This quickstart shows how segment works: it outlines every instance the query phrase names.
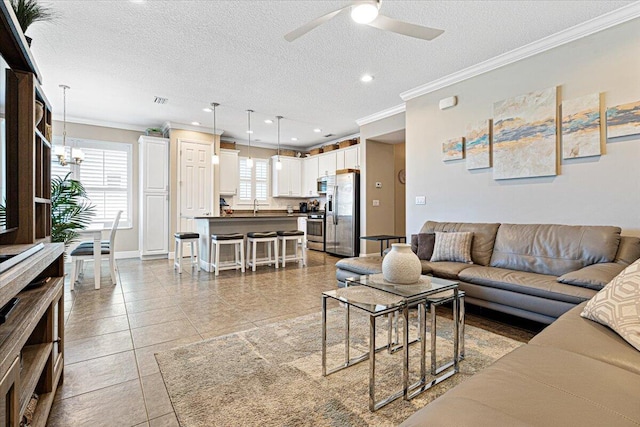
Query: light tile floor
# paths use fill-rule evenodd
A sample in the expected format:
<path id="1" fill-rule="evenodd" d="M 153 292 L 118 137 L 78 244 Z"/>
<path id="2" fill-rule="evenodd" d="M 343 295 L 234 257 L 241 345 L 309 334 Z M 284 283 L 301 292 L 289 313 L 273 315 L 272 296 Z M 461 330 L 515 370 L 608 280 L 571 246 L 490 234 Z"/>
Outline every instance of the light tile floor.
<path id="1" fill-rule="evenodd" d="M 65 283 L 65 359 L 64 382 L 57 392 L 48 426 L 178 426 L 177 421 L 154 356 L 159 351 L 319 311 L 321 307 L 321 292 L 335 288 L 335 257 L 309 250 L 307 267 L 290 264 L 284 269 L 261 267 L 255 272 L 223 271 L 218 278 L 204 271 L 193 273 L 186 267 L 180 276 L 172 269 L 172 262 L 165 260 L 150 261 L 118 260 L 118 285 L 110 285 L 108 276 L 103 276 L 101 290 L 94 290 L 91 263 L 86 267 L 84 276 L 73 293 Z M 467 315 L 467 322 L 525 341 L 535 333 L 481 317 Z"/>

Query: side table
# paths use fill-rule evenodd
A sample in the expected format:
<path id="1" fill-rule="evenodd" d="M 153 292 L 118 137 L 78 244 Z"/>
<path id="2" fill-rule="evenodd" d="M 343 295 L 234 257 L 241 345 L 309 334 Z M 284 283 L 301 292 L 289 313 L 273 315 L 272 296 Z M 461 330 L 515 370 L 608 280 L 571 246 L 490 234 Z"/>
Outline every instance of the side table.
<path id="1" fill-rule="evenodd" d="M 394 235 L 374 235 L 370 236 L 364 236 L 359 238 L 372 241 L 380 241 L 380 254 L 382 257 L 384 250 L 383 243 L 386 242 L 386 247 L 388 248 L 391 240 L 397 240 L 399 243 L 406 242 L 406 236 Z"/>

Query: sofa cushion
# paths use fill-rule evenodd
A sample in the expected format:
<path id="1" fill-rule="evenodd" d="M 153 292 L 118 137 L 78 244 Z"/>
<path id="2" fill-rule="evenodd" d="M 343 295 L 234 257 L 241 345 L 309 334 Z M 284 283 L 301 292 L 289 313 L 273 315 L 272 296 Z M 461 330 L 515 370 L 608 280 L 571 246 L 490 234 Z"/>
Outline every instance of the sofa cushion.
<path id="1" fill-rule="evenodd" d="M 564 274 L 557 279 L 558 282 L 576 286 L 580 286 L 596 290 L 600 290 L 626 267 L 620 263 L 599 263 L 587 266 L 581 269 Z"/>
<path id="2" fill-rule="evenodd" d="M 469 232 L 452 232 L 448 233 L 442 232 L 435 232 L 435 242 L 430 260 L 431 262 L 442 261 L 446 261 L 461 262 L 470 264 L 473 263 L 471 257 L 471 246 L 473 235 Z"/>
<path id="3" fill-rule="evenodd" d="M 419 259 L 424 260 L 430 260 L 433 253 L 435 242 L 435 233 L 422 233 L 418 234 L 411 234 L 411 247 L 413 252 L 417 255 Z"/>
<path id="4" fill-rule="evenodd" d="M 452 389 L 407 419 L 401 426 L 472 426 L 521 425 L 552 426 L 637 426 L 640 422 L 640 406 L 637 401 L 640 388 L 640 376 L 612 365 L 561 349 L 534 345 L 525 345 L 508 354 L 492 365 Z M 478 408 L 477 417 L 471 416 Z M 511 423 L 511 419 L 522 421 Z"/>
<path id="5" fill-rule="evenodd" d="M 464 223 L 427 221 L 421 228 L 420 233 L 439 232 L 469 232 L 473 233 L 473 239 L 471 249 L 471 257 L 474 264 L 486 266 L 490 263 L 497 231 L 500 224 L 496 223 Z"/>
<path id="6" fill-rule="evenodd" d="M 459 279 L 469 283 L 507 290 L 513 292 L 577 304 L 593 297 L 595 291 L 586 288 L 569 285 L 557 282 L 557 277 L 553 276 L 492 267 L 471 266 L 459 273 Z"/>
<path id="7" fill-rule="evenodd" d="M 441 261 L 439 262 L 423 261 L 421 262 L 423 269 L 423 274 L 429 274 L 429 272 L 425 273 L 425 271 L 430 270 L 430 273 L 437 277 L 445 279 L 454 280 L 458 280 L 460 272 L 468 268 L 472 267 L 472 264 L 456 262 Z"/>
<path id="8" fill-rule="evenodd" d="M 615 259 L 620 240 L 620 228 L 608 226 L 577 226 L 546 224 L 502 224 L 498 230 L 490 266 L 550 275 L 560 276 L 569 272 L 577 270 L 591 264 L 611 262 Z"/>
<path id="9" fill-rule="evenodd" d="M 617 263 L 620 263 L 626 266 L 630 265 L 636 260 L 640 258 L 640 238 L 636 237 L 626 236 L 621 236 L 620 244 L 614 261 Z"/>
<path id="10" fill-rule="evenodd" d="M 541 346 L 555 347 L 576 353 L 614 365 L 640 375 L 640 353 L 616 333 L 608 327 L 581 317 L 580 314 L 588 302 L 584 302 L 567 312 L 533 338 L 529 343 Z"/>
<path id="11" fill-rule="evenodd" d="M 640 259 L 629 266 L 617 276 L 586 304 L 581 316 L 610 327 L 635 348 L 640 350 Z"/>

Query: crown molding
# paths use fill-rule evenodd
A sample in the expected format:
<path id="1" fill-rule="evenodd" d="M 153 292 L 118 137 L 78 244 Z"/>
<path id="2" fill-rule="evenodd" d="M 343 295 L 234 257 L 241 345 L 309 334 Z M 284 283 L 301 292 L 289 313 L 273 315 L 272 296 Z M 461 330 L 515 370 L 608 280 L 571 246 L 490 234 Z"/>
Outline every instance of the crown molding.
<path id="1" fill-rule="evenodd" d="M 142 126 L 129 124 L 125 123 L 113 122 L 97 120 L 80 118 L 74 117 L 67 117 L 67 123 L 71 123 L 78 124 L 95 126 L 111 128 L 134 131 L 145 132 L 147 128 Z M 62 123 L 64 118 L 61 116 L 54 115 L 52 120 Z"/>
<path id="2" fill-rule="evenodd" d="M 163 123 L 161 128 L 164 134 L 165 133 L 171 130 L 185 130 L 203 133 L 208 134 L 213 134 L 214 132 L 209 128 L 201 126 L 188 124 L 179 123 L 167 121 Z M 217 129 L 219 130 L 214 134 L 219 135 L 223 135 L 224 130 Z"/>
<path id="3" fill-rule="evenodd" d="M 360 133 L 359 132 L 353 134 L 341 136 L 341 137 L 323 142 L 309 147 L 306 149 L 309 150 L 316 148 L 320 148 L 326 145 L 334 144 L 342 141 L 348 139 L 358 138 L 360 137 Z"/>
<path id="4" fill-rule="evenodd" d="M 640 17 L 640 0 L 628 5 L 541 39 L 479 63 L 467 68 L 402 93 L 399 95 L 405 102 L 412 99 L 435 91 L 513 63 L 571 42 L 631 20 Z"/>
<path id="5" fill-rule="evenodd" d="M 359 127 L 385 118 L 390 117 L 397 114 L 405 112 L 406 108 L 405 102 L 403 103 L 387 109 L 386 109 L 365 117 L 355 120 Z"/>

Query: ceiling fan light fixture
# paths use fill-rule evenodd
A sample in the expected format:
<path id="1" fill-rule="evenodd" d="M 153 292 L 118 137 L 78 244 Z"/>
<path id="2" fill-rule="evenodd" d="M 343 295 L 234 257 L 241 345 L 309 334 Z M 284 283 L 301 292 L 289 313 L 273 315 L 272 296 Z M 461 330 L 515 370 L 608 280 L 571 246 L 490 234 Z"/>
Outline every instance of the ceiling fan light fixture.
<path id="1" fill-rule="evenodd" d="M 356 23 L 363 24 L 368 24 L 377 18 L 378 14 L 378 6 L 373 3 L 362 3 L 352 7 L 351 17 Z"/>

